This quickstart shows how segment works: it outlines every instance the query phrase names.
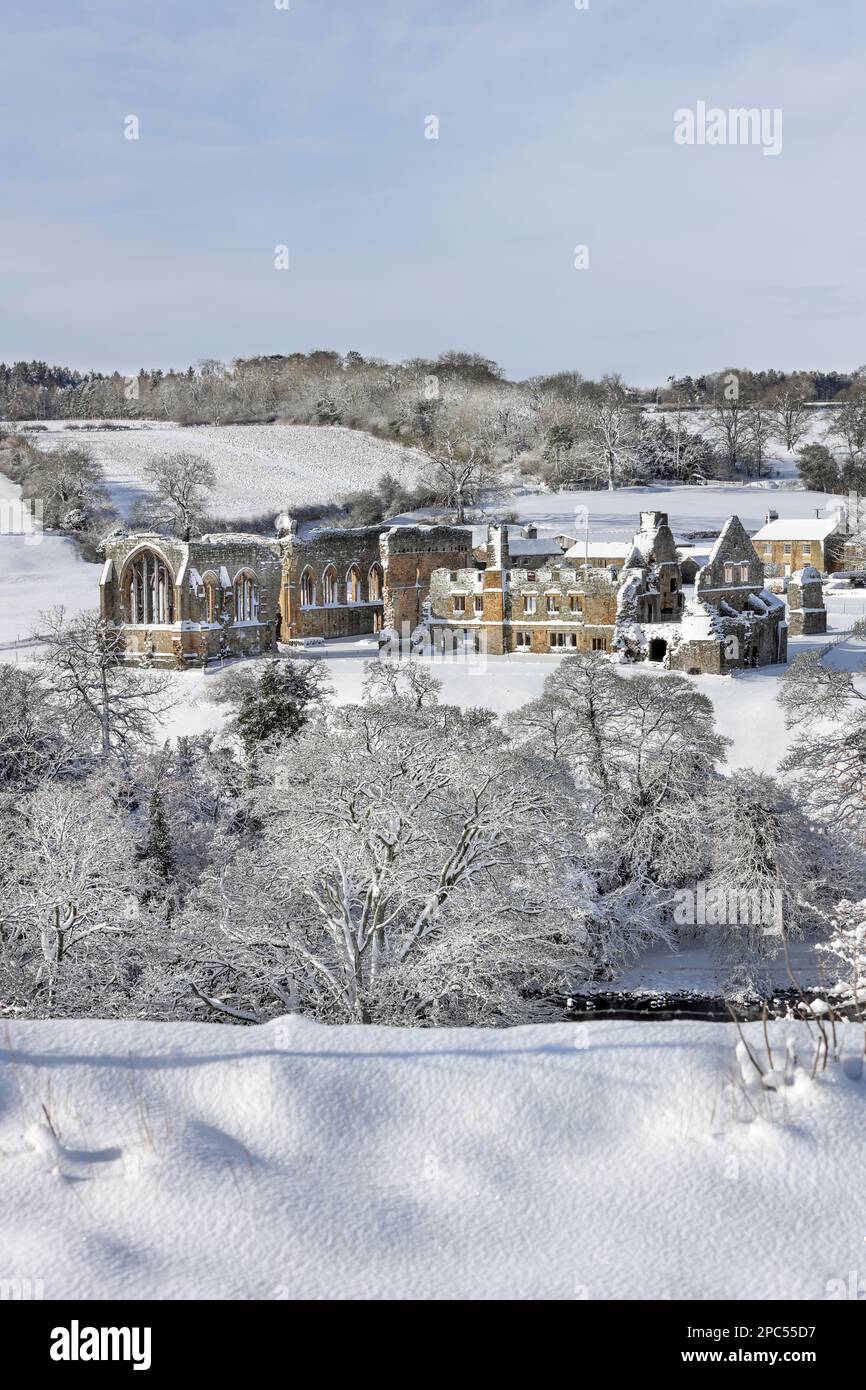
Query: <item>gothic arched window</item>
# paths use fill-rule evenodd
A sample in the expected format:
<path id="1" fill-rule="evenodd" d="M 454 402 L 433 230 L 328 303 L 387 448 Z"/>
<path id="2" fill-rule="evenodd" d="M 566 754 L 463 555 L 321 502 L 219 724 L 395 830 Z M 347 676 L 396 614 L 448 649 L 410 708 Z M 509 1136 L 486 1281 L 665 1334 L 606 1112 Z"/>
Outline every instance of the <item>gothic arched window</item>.
<path id="1" fill-rule="evenodd" d="M 300 581 L 300 601 L 302 607 L 310 607 L 315 606 L 316 595 L 315 588 L 315 573 L 308 567 L 303 570 Z"/>
<path id="2" fill-rule="evenodd" d="M 242 570 L 236 577 L 234 583 L 235 611 L 235 623 L 254 622 L 258 620 L 258 588 L 255 575 L 251 570 Z"/>
<path id="3" fill-rule="evenodd" d="M 382 600 L 383 580 L 383 576 L 381 567 L 376 561 L 370 567 L 368 578 L 368 595 L 371 602 Z"/>
<path id="4" fill-rule="evenodd" d="M 361 587 L 361 576 L 357 565 L 353 564 L 347 573 L 346 582 L 347 603 L 356 604 L 362 602 Z"/>
<path id="5" fill-rule="evenodd" d="M 332 605 L 338 603 L 338 589 L 337 576 L 333 565 L 329 565 L 325 570 L 322 577 L 323 604 L 327 605 Z"/>
<path id="6" fill-rule="evenodd" d="M 209 625 L 218 623 L 221 605 L 220 598 L 220 586 L 218 576 L 210 571 L 203 576 L 204 592 L 204 619 Z"/>
<path id="7" fill-rule="evenodd" d="M 171 570 L 163 558 L 151 549 L 143 549 L 134 556 L 127 569 L 123 586 L 127 611 L 131 624 L 148 626 L 160 624 L 171 624 L 174 620 L 174 582 Z"/>

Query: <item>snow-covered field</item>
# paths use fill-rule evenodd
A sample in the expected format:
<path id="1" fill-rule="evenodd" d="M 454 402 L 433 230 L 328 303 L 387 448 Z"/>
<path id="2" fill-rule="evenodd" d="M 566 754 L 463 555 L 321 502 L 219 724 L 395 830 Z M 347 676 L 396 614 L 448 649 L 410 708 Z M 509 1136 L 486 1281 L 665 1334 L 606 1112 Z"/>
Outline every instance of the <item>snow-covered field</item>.
<path id="1" fill-rule="evenodd" d="M 556 493 L 529 492 L 510 495 L 506 502 L 525 520 L 534 522 L 543 534 L 568 534 L 583 539 L 584 509 L 588 514 L 590 535 L 598 539 L 631 540 L 637 527 L 640 510 L 666 511 L 677 540 L 684 540 L 697 531 L 717 535 L 727 517 L 737 515 L 750 534 L 763 526 L 768 508 L 774 509 L 783 518 L 829 517 L 844 499 L 783 484 L 716 484 L 704 486 L 682 486 L 659 484 L 606 491 L 571 491 Z"/>
<path id="2" fill-rule="evenodd" d="M 424 460 L 421 452 L 384 441 L 347 428 L 286 425 L 248 425 L 184 427 L 157 421 L 122 422 L 122 428 L 108 430 L 89 425 L 50 420 L 33 438 L 45 449 L 68 443 L 86 445 L 103 466 L 113 503 L 124 516 L 147 489 L 145 463 L 162 453 L 183 450 L 200 454 L 213 464 L 219 479 L 212 510 L 229 518 L 301 506 L 331 503 L 347 492 L 375 484 L 385 471 L 410 484 L 417 479 Z M 770 505 L 783 517 L 814 517 L 817 510 L 824 516 L 840 499 L 797 489 L 797 459 L 776 439 L 764 467 L 776 476 L 749 484 L 717 484 L 706 487 L 660 485 L 604 491 L 541 493 L 518 490 L 486 498 L 488 510 L 500 512 L 513 506 L 524 520 L 536 522 L 544 531 L 583 534 L 583 521 L 575 522 L 575 509 L 587 508 L 591 535 L 617 540 L 632 538 L 640 509 L 667 510 L 678 537 L 695 530 L 715 530 L 734 511 L 749 531 L 759 528 Z M 823 412 L 812 421 L 808 439 L 823 441 L 827 423 Z M 696 417 L 690 429 L 707 423 Z"/>
<path id="3" fill-rule="evenodd" d="M 866 1084 L 835 1066 L 815 1083 L 803 1073 L 779 1095 L 733 1083 L 735 1032 L 723 1024 L 594 1022 L 492 1031 L 323 1027 L 294 1017 L 251 1028 L 82 1021 L 11 1023 L 2 1037 L 0 1278 L 42 1280 L 45 1299 L 145 1298 L 282 1299 L 290 1298 L 829 1299 L 847 1286 L 849 1271 L 862 1269 L 866 1193 L 856 1177 L 861 1165 Z M 803 1024 L 774 1023 L 769 1034 L 778 1059 L 788 1036 L 809 1067 L 813 1053 Z M 853 1060 L 862 1049 L 862 1031 L 849 1024 L 844 1048 Z M 757 1050 L 760 1027 L 746 1029 Z"/>
<path id="4" fill-rule="evenodd" d="M 422 461 L 422 454 L 344 427 L 268 425 L 180 427 L 170 423 L 140 422 L 115 430 L 70 426 L 65 422 L 47 422 L 48 428 L 33 437 L 40 447 L 50 448 L 66 442 L 86 446 L 103 466 L 112 502 L 124 517 L 147 489 L 145 465 L 159 455 L 182 450 L 200 455 L 212 463 L 218 479 L 212 510 L 228 518 L 254 515 L 293 507 L 331 503 L 352 490 L 373 486 L 386 471 L 408 484 L 416 480 Z"/>

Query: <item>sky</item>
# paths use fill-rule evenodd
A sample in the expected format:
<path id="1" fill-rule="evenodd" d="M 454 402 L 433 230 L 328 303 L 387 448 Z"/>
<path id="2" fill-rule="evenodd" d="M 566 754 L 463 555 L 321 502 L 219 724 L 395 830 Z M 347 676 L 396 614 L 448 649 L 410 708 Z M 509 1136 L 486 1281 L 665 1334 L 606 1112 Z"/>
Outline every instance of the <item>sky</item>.
<path id="1" fill-rule="evenodd" d="M 640 386 L 729 366 L 850 369 L 865 362 L 866 192 L 864 181 L 866 7 L 858 0 L 577 0 L 472 0 L 43 0 L 36 6 L 0 0 L 0 360 L 37 358 L 94 370 L 183 367 L 196 360 L 328 348 L 399 360 L 459 348 L 493 357 L 513 379 L 556 370 L 616 371 Z M 781 111 L 782 150 L 768 155 L 760 144 L 677 144 L 675 114 L 699 104 Z"/>

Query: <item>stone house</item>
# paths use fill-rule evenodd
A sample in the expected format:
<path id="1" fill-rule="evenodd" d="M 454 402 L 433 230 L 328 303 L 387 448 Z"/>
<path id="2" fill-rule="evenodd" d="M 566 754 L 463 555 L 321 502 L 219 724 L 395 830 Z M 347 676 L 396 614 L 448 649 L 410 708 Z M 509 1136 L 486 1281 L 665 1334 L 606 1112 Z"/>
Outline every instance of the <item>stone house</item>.
<path id="1" fill-rule="evenodd" d="M 787 635 L 784 601 L 765 590 L 763 567 L 739 519 L 730 518 L 696 578 L 694 594 L 686 595 L 676 544 L 665 513 L 645 511 L 620 571 L 576 565 L 568 560 L 534 569 L 513 561 L 505 528 L 489 527 L 484 563 L 432 573 L 426 623 L 433 648 L 465 643 L 493 654 L 526 653 L 564 654 L 570 651 L 617 651 L 623 660 L 656 662 L 673 671 L 724 674 L 736 668 L 786 661 Z"/>
<path id="2" fill-rule="evenodd" d="M 153 534 L 138 534 L 107 540 L 100 586 L 101 619 L 121 632 L 122 647 L 127 657 L 179 668 L 223 655 L 254 656 L 274 651 L 280 625 L 281 556 L 274 542 L 252 535 L 223 534 L 182 541 Z"/>
<path id="3" fill-rule="evenodd" d="M 456 638 L 494 654 L 580 650 L 609 650 L 616 607 L 616 584 L 612 574 L 605 571 L 592 575 L 578 570 L 561 556 L 558 562 L 535 567 L 523 556 L 518 564 L 512 562 L 509 534 L 504 526 L 490 526 L 483 564 L 433 572 L 426 622 L 434 647 L 442 648 Z"/>
<path id="4" fill-rule="evenodd" d="M 779 575 L 788 576 L 808 566 L 828 574 L 842 567 L 844 545 L 847 533 L 844 516 L 780 519 L 768 514 L 765 524 L 752 536 L 752 541 L 765 567 L 773 566 Z"/>

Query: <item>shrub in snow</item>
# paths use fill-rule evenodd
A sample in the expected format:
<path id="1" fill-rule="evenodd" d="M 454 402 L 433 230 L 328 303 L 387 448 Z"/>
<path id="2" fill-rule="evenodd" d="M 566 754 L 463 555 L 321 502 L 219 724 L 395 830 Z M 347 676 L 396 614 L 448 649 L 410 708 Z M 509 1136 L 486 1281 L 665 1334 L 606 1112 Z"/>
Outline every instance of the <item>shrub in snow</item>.
<path id="1" fill-rule="evenodd" d="M 866 1002 L 866 898 L 859 901 L 841 900 L 837 906 L 837 914 L 832 923 L 832 932 L 826 941 L 819 943 L 817 949 L 827 956 L 832 967 L 838 974 L 833 991 L 834 996 L 841 1005 L 854 1007 L 862 1019 Z"/>

